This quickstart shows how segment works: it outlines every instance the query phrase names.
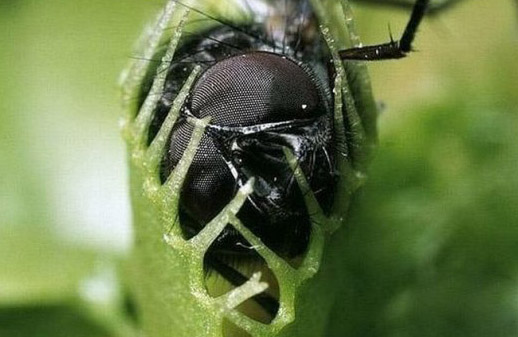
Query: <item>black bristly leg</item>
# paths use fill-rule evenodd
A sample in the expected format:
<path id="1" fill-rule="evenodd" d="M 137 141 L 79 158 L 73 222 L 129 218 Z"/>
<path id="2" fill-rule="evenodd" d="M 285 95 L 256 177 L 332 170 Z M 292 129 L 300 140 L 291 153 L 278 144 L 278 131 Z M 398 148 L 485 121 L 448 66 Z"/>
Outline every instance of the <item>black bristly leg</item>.
<path id="1" fill-rule="evenodd" d="M 399 9 L 408 10 L 413 8 L 414 3 L 407 0 L 356 0 L 353 2 L 357 2 L 358 5 L 365 5 L 382 6 Z M 427 16 L 432 16 L 447 10 L 465 0 L 445 0 L 441 2 L 436 2 L 430 3 L 426 12 Z"/>
<path id="2" fill-rule="evenodd" d="M 342 60 L 354 60 L 373 61 L 380 60 L 397 59 L 405 57 L 412 49 L 412 43 L 418 28 L 428 8 L 430 0 L 417 0 L 413 7 L 411 15 L 401 39 L 397 41 L 392 40 L 392 36 L 390 42 L 382 44 L 348 49 L 338 51 Z"/>

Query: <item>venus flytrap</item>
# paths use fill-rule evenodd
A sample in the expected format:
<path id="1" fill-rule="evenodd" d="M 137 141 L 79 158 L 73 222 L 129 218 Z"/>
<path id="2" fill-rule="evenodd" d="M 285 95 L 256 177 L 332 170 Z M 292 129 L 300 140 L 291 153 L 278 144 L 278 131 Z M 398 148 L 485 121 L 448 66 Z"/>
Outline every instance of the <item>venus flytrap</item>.
<path id="1" fill-rule="evenodd" d="M 328 1 L 313 0 L 312 4 L 321 23 L 322 33 L 329 47 L 337 73 L 334 83 L 334 131 L 340 154 L 337 159 L 340 176 L 333 211 L 328 217 L 324 214 L 295 156 L 286 148 L 285 153 L 297 183 L 302 191 L 313 224 L 307 250 L 299 266 L 295 268 L 264 244 L 236 215 L 253 190 L 254 182 L 253 178 L 241 187 L 230 202 L 196 235 L 188 240 L 184 239 L 178 223 L 179 196 L 186 176 L 211 117 L 200 119 L 189 116 L 188 121 L 194 128 L 187 148 L 178 164 L 163 183 L 160 179 L 160 167 L 172 129 L 180 114 L 180 110 L 201 70 L 195 67 L 174 101 L 155 138 L 148 144 L 149 129 L 155 114 L 157 105 L 163 93 L 168 70 L 177 48 L 185 26 L 192 18 L 192 11 L 175 1 L 169 1 L 154 27 L 146 32 L 140 43 L 140 57 L 134 60 L 124 75 L 122 84 L 125 111 L 122 120 L 122 131 L 128 147 L 135 236 L 135 245 L 132 257 L 133 272 L 132 287 L 137 301 L 143 333 L 150 337 L 233 337 L 235 332 L 224 336 L 223 327 L 225 319 L 253 337 L 274 337 L 331 336 L 330 332 L 326 330 L 328 314 L 336 300 L 333 296 L 343 277 L 339 267 L 340 247 L 344 239 L 343 235 L 331 235 L 339 230 L 344 221 L 351 194 L 363 183 L 368 149 L 374 143 L 373 134 L 365 131 L 364 124 L 373 125 L 374 113 L 362 110 L 366 106 L 373 107 L 368 78 L 363 67 L 350 64 L 343 64 L 338 55 L 337 39 L 330 30 L 332 13 L 337 8 Z M 278 313 L 270 324 L 265 324 L 252 319 L 238 310 L 240 304 L 267 290 L 269 284 L 261 279 L 261 273 L 256 271 L 246 283 L 218 297 L 210 296 L 204 283 L 203 259 L 208 249 L 228 224 L 243 236 L 263 259 L 277 280 L 280 292 Z M 160 43 L 168 40 L 168 45 L 157 68 L 150 91 L 138 112 L 133 101 L 139 94 L 143 81 L 159 51 Z M 350 73 L 363 80 L 353 82 L 347 80 Z M 348 10 L 347 1 L 343 0 L 344 8 Z M 357 103 L 356 98 L 361 98 L 364 103 Z M 346 21 L 351 25 L 349 12 Z M 352 33 L 351 40 L 356 40 L 356 35 Z"/>

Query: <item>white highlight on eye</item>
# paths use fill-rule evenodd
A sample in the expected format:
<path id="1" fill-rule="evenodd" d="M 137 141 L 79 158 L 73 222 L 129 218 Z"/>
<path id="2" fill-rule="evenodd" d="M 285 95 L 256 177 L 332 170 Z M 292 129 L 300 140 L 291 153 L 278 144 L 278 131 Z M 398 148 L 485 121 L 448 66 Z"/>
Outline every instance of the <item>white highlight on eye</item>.
<path id="1" fill-rule="evenodd" d="M 303 111 L 304 110 L 306 109 L 308 105 L 307 104 L 303 104 L 302 107 Z"/>

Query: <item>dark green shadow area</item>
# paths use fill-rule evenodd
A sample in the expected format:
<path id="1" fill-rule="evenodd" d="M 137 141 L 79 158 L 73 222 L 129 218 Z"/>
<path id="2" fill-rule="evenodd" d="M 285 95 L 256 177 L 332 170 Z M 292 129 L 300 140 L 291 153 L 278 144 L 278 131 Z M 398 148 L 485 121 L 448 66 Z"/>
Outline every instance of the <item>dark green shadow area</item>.
<path id="1" fill-rule="evenodd" d="M 470 101 L 457 101 L 415 109 L 416 113 L 400 128 L 386 137 L 387 142 L 381 144 L 367 184 L 352 208 L 352 215 L 347 233 L 349 240 L 343 263 L 350 276 L 344 285 L 341 299 L 334 309 L 337 316 L 345 317 L 329 330 L 341 333 L 329 336 L 438 336 L 509 337 L 518 335 L 518 204 L 518 144 L 515 137 L 518 133 L 518 115 L 499 102 L 510 102 L 495 94 L 493 104 L 474 109 Z"/>
<path id="2" fill-rule="evenodd" d="M 20 308 L 0 309 L 0 336 L 3 337 L 101 337 L 109 337 L 109 333 L 100 327 L 90 322 L 77 311 L 72 308 L 65 306 L 49 306 L 47 307 L 28 307 Z"/>

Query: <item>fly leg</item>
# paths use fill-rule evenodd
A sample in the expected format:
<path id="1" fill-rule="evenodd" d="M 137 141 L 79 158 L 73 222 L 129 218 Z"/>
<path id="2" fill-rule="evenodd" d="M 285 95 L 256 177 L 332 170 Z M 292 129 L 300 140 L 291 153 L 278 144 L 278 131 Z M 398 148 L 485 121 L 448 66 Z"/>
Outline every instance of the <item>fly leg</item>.
<path id="1" fill-rule="evenodd" d="M 404 58 L 412 49 L 412 44 L 419 26 L 429 7 L 430 0 L 416 0 L 412 10 L 411 16 L 402 35 L 400 40 L 393 40 L 392 37 L 390 42 L 382 44 L 352 48 L 339 51 L 339 55 L 342 60 L 350 60 L 373 61 Z"/>
<path id="2" fill-rule="evenodd" d="M 405 10 L 412 9 L 414 5 L 414 3 L 407 0 L 355 0 L 353 1 L 359 5 L 366 5 L 383 6 L 393 8 L 397 8 Z M 426 14 L 432 16 L 436 14 L 440 13 L 451 8 L 459 3 L 464 0 L 445 0 L 441 1 L 436 1 L 429 4 Z"/>

